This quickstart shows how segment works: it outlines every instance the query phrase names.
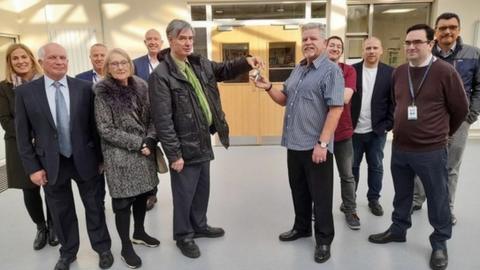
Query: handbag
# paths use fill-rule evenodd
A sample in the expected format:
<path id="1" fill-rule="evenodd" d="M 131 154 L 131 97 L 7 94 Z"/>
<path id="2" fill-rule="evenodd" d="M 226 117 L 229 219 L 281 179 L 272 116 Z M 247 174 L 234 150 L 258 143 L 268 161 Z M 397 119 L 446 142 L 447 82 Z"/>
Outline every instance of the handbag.
<path id="1" fill-rule="evenodd" d="M 167 173 L 168 172 L 168 168 L 167 164 L 165 160 L 164 154 L 162 150 L 158 144 L 155 148 L 155 155 L 157 168 L 157 172 L 161 174 Z"/>

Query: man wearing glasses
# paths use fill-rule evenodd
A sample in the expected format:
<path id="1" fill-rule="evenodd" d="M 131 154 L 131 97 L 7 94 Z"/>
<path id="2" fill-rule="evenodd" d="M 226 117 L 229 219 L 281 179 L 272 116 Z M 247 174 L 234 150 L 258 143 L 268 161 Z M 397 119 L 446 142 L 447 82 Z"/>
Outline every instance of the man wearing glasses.
<path id="1" fill-rule="evenodd" d="M 432 53 L 437 57 L 450 63 L 456 69 L 463 81 L 464 88 L 469 102 L 469 112 L 465 120 L 454 134 L 449 138 L 448 145 L 448 163 L 447 161 L 448 173 L 449 203 L 451 213 L 451 221 L 453 226 L 458 221 L 453 213 L 455 194 L 462 158 L 468 136 L 468 132 L 471 124 L 475 122 L 480 112 L 480 49 L 464 44 L 459 36 L 460 30 L 460 20 L 457 14 L 451 13 L 442 13 L 436 20 L 435 26 L 436 28 L 435 34 L 436 40 Z M 420 181 L 416 178 L 415 187 L 413 210 L 420 210 L 425 199 L 425 193 L 422 185 Z"/>
<path id="2" fill-rule="evenodd" d="M 448 202 L 447 141 L 448 135 L 452 135 L 460 126 L 468 113 L 468 104 L 462 82 L 458 74 L 453 67 L 444 61 L 440 61 L 432 54 L 434 30 L 425 24 L 419 24 L 408 28 L 404 47 L 408 63 L 400 66 L 393 72 L 394 121 L 391 166 L 391 170 L 395 192 L 393 204 L 392 224 L 385 232 L 369 236 L 369 242 L 380 244 L 392 242 L 406 242 L 406 230 L 411 227 L 411 210 L 413 196 L 414 176 L 418 175 L 424 186 L 428 200 L 429 220 L 434 230 L 430 237 L 430 242 L 433 249 L 430 260 L 430 267 L 435 270 L 442 270 L 447 267 L 448 261 L 446 242 L 451 236 L 452 227 Z"/>

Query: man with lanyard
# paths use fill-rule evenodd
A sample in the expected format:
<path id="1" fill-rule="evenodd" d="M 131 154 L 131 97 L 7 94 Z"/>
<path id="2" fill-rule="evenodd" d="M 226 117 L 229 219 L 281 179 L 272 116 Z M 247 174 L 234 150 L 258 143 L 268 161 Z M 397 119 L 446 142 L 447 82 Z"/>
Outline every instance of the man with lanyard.
<path id="1" fill-rule="evenodd" d="M 424 186 L 428 200 L 429 220 L 434 230 L 430 237 L 430 242 L 433 249 L 430 260 L 430 267 L 435 270 L 441 270 L 447 268 L 448 260 L 446 241 L 451 238 L 452 226 L 450 219 L 450 209 L 448 205 L 447 137 L 452 134 L 459 128 L 468 112 L 468 104 L 461 79 L 453 67 L 444 61 L 438 61 L 431 53 L 433 45 L 434 30 L 424 24 L 419 24 L 408 28 L 404 47 L 408 63 L 400 66 L 393 73 L 394 122 L 391 170 L 395 192 L 393 204 L 392 223 L 388 230 L 382 233 L 370 235 L 369 241 L 378 244 L 393 242 L 406 242 L 406 230 L 411 226 L 411 210 L 413 196 L 414 176 L 418 175 Z"/>
<path id="2" fill-rule="evenodd" d="M 456 224 L 457 220 L 453 212 L 456 188 L 463 154 L 467 142 L 469 127 L 477 120 L 480 109 L 480 49 L 463 43 L 460 37 L 460 20 L 457 14 L 451 13 L 442 13 L 436 20 L 435 26 L 436 28 L 435 34 L 436 40 L 432 53 L 440 59 L 444 60 L 453 65 L 456 70 L 462 78 L 464 87 L 469 103 L 469 112 L 465 120 L 456 132 L 449 138 L 448 149 L 448 160 L 447 164 L 449 173 L 448 178 L 450 208 L 452 213 L 451 219 L 452 225 Z M 420 181 L 416 181 L 414 199 L 413 210 L 419 210 L 425 200 L 425 194 Z"/>
<path id="3" fill-rule="evenodd" d="M 144 43 L 147 48 L 148 52 L 146 55 L 140 57 L 133 60 L 134 66 L 134 74 L 142 78 L 143 80 L 148 81 L 149 76 L 158 65 L 159 64 L 158 55 L 162 48 L 163 41 L 159 32 L 155 29 L 149 29 L 145 34 L 145 38 Z M 147 211 L 152 209 L 157 201 L 156 195 L 159 189 L 156 186 L 151 192 L 147 200 Z"/>
<path id="4" fill-rule="evenodd" d="M 344 80 L 339 66 L 329 60 L 325 51 L 325 30 L 322 24 L 314 23 L 307 23 L 301 28 L 302 40 L 302 50 L 305 58 L 297 65 L 288 78 L 283 84 L 273 85 L 268 79 L 261 77 L 254 81 L 256 86 L 266 90 L 272 100 L 278 104 L 286 107 L 285 111 L 282 140 L 282 145 L 287 148 L 287 162 L 289 181 L 293 199 L 295 218 L 292 229 L 279 235 L 279 241 L 292 241 L 312 235 L 312 201 L 314 206 L 314 229 L 316 244 L 314 255 L 314 260 L 318 263 L 322 263 L 330 259 L 330 246 L 334 236 L 334 229 L 332 211 L 333 187 L 333 141 L 334 133 L 343 110 L 344 102 Z"/>
<path id="5" fill-rule="evenodd" d="M 93 69 L 84 72 L 76 75 L 75 78 L 81 79 L 92 82 L 94 84 L 100 81 L 104 76 L 104 68 L 105 60 L 107 52 L 107 48 L 104 44 L 100 43 L 95 43 L 97 44 L 92 45 L 90 49 L 90 54 L 89 56 Z"/>

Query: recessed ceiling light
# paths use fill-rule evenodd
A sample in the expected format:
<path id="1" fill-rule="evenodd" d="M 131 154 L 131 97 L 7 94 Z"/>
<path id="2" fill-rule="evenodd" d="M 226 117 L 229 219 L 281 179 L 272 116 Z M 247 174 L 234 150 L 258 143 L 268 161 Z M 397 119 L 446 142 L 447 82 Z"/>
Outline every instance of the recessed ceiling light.
<path id="1" fill-rule="evenodd" d="M 215 13 L 218 14 L 222 14 L 225 12 L 222 10 L 216 10 Z"/>
<path id="2" fill-rule="evenodd" d="M 275 11 L 279 12 L 283 12 L 286 11 L 282 8 L 279 8 Z"/>
<path id="3" fill-rule="evenodd" d="M 382 12 L 384 14 L 391 14 L 406 13 L 416 10 L 415 8 L 406 8 L 402 9 L 389 9 Z"/>

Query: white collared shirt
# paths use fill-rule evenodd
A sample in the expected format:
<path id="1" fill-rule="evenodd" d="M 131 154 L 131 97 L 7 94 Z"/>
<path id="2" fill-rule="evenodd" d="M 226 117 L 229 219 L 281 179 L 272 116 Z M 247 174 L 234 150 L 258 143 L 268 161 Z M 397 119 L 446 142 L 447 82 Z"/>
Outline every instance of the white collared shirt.
<path id="1" fill-rule="evenodd" d="M 436 47 L 437 51 L 439 52 L 441 56 L 445 58 L 452 54 L 455 50 L 456 46 L 456 41 L 455 41 L 451 48 L 446 52 L 443 51 L 441 47 L 437 44 Z"/>
<path id="2" fill-rule="evenodd" d="M 410 67 L 423 67 L 428 66 L 433 56 L 433 61 L 434 63 L 437 59 L 436 57 L 431 54 L 430 54 L 424 62 L 419 65 L 416 66 L 414 65 L 410 62 L 409 63 Z"/>
<path id="3" fill-rule="evenodd" d="M 153 64 L 151 60 L 153 59 L 150 57 L 151 56 L 147 54 L 147 55 L 149 62 L 149 74 L 151 74 L 155 68 L 159 65 L 159 61 L 157 61 L 154 63 Z"/>
<path id="4" fill-rule="evenodd" d="M 55 81 L 50 78 L 46 75 L 44 75 L 46 93 L 49 106 L 52 117 L 55 123 L 56 126 L 57 124 L 56 113 L 56 109 L 55 96 L 56 88 L 52 85 Z M 68 85 L 66 76 L 63 77 L 63 78 L 58 81 L 61 85 L 60 89 L 64 97 L 69 115 L 70 113 L 70 99 Z"/>

